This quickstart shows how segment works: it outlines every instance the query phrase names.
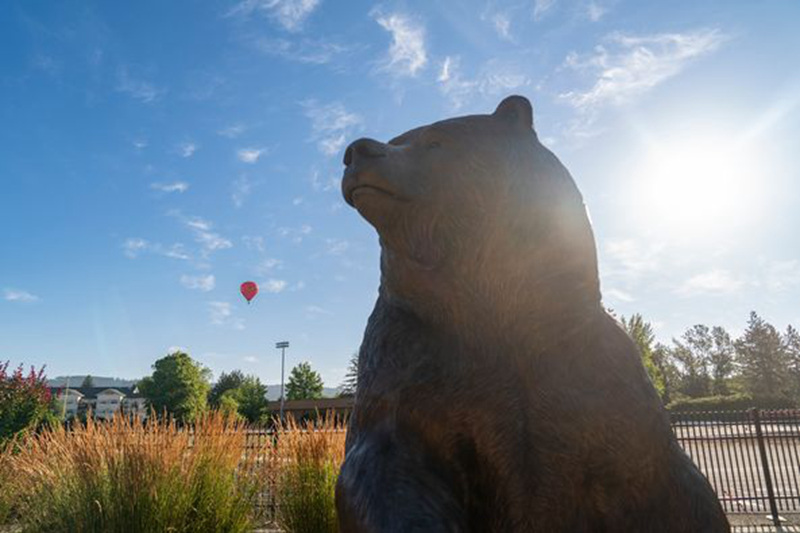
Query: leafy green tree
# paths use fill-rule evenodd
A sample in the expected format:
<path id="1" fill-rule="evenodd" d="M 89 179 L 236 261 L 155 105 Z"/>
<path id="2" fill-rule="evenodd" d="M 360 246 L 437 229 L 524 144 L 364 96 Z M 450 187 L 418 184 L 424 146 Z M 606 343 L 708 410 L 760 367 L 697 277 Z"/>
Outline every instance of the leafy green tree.
<path id="1" fill-rule="evenodd" d="M 160 414 L 165 411 L 179 420 L 186 422 L 193 421 L 206 410 L 209 387 L 210 371 L 191 358 L 188 354 L 179 351 L 168 355 L 156 361 L 152 367 L 154 371 L 152 375 L 144 378 L 139 384 L 139 389 L 147 400 L 150 407 Z"/>
<path id="2" fill-rule="evenodd" d="M 664 377 L 655 363 L 653 357 L 653 344 L 655 339 L 652 327 L 652 325 L 644 320 L 641 314 L 636 313 L 627 319 L 623 316 L 621 320 L 623 327 L 636 344 L 638 346 L 642 360 L 651 381 L 659 393 L 664 400 L 665 388 Z"/>
<path id="3" fill-rule="evenodd" d="M 664 389 L 663 387 L 662 399 L 665 405 L 669 404 L 672 401 L 673 395 L 679 385 L 680 379 L 680 374 L 674 361 L 674 357 L 671 349 L 667 346 L 661 343 L 657 343 L 653 349 L 652 354 L 653 365 L 654 364 L 663 380 Z"/>
<path id="4" fill-rule="evenodd" d="M 758 316 L 756 312 L 751 312 L 747 328 L 741 338 L 735 342 L 736 354 L 746 390 L 754 397 L 775 396 L 788 393 L 789 385 L 788 379 L 789 361 L 781 336 L 775 328 Z"/>
<path id="5" fill-rule="evenodd" d="M 339 388 L 339 397 L 351 397 L 355 395 L 357 387 L 358 375 L 358 359 L 359 355 L 356 351 L 351 357 L 345 376 Z"/>
<path id="6" fill-rule="evenodd" d="M 287 400 L 312 399 L 317 399 L 322 397 L 323 387 L 323 382 L 319 374 L 311 368 L 310 363 L 306 362 L 302 362 L 295 366 L 291 371 L 287 386 Z"/>
<path id="7" fill-rule="evenodd" d="M 790 386 L 790 393 L 795 400 L 800 400 L 800 334 L 793 326 L 789 325 L 783 338 L 784 350 L 787 358 Z"/>
<path id="8" fill-rule="evenodd" d="M 239 387 L 235 391 L 235 396 L 238 403 L 238 413 L 250 423 L 256 423 L 264 419 L 267 414 L 268 401 L 266 397 L 267 393 L 267 386 L 263 384 L 258 377 L 252 376 L 247 376 L 243 380 Z M 234 391 L 229 392 L 234 393 Z"/>
<path id="9" fill-rule="evenodd" d="M 237 419 L 241 418 L 239 411 L 239 403 L 236 398 L 237 389 L 231 389 L 222 394 L 217 403 L 217 409 L 225 415 L 229 417 L 233 417 Z"/>
<path id="10" fill-rule="evenodd" d="M 714 345 L 710 335 L 710 330 L 707 326 L 698 324 L 686 330 L 680 340 L 673 339 L 674 348 L 671 353 L 680 371 L 680 392 L 691 397 L 701 397 L 710 395 L 711 385 L 711 379 L 708 366 L 708 353 Z"/>
<path id="11" fill-rule="evenodd" d="M 711 329 L 710 335 L 712 343 L 708 355 L 708 364 L 710 368 L 711 378 L 711 391 L 713 395 L 721 396 L 731 394 L 728 385 L 728 381 L 735 369 L 735 350 L 733 341 L 730 335 L 723 327 L 716 326 Z"/>
<path id="12" fill-rule="evenodd" d="M 94 383 L 93 379 L 91 375 L 87 375 L 82 382 L 81 387 L 82 388 L 90 388 L 94 387 Z"/>
<path id="13" fill-rule="evenodd" d="M 229 373 L 223 372 L 212 388 L 209 394 L 209 402 L 211 406 L 216 408 L 219 407 L 221 397 L 228 391 L 231 390 L 238 389 L 242 384 L 245 378 L 243 373 L 239 370 L 235 370 Z"/>

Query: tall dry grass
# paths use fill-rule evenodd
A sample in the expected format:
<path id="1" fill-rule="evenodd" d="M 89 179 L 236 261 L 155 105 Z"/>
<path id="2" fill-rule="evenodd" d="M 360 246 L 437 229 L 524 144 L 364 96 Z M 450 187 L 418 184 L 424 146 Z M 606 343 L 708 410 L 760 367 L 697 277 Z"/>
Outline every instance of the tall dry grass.
<path id="1" fill-rule="evenodd" d="M 344 456 L 344 448 L 346 433 L 344 424 L 335 422 L 331 415 L 319 423 L 299 424 L 291 420 L 277 433 L 277 441 L 270 460 L 270 469 L 275 475 L 275 486 L 277 505 L 277 521 L 282 530 L 288 533 L 333 533 L 338 531 L 334 497 L 335 484 Z"/>
<path id="2" fill-rule="evenodd" d="M 260 476 L 265 470 L 256 464 L 262 456 L 258 450 L 245 451 L 245 426 L 214 412 L 200 419 L 191 430 L 153 417 L 144 423 L 121 416 L 108 423 L 90 421 L 69 429 L 61 427 L 46 430 L 19 443 L 14 452 L 9 449 L 0 456 L 0 510 L 6 507 L 22 532 L 95 532 L 99 533 L 206 532 L 250 532 L 254 526 L 255 502 L 263 481 Z"/>

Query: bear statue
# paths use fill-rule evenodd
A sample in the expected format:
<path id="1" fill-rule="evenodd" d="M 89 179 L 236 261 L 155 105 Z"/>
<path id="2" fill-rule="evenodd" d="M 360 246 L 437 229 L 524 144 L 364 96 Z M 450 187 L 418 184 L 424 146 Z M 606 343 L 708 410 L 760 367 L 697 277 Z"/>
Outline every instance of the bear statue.
<path id="1" fill-rule="evenodd" d="M 459 117 L 416 128 L 384 143 L 363 137 L 346 148 L 343 197 L 377 230 L 381 248 L 381 280 L 377 302 L 368 322 L 358 360 L 358 386 L 335 498 L 343 533 L 474 532 L 602 533 L 729 532 L 727 519 L 708 481 L 679 447 L 658 396 L 645 371 L 637 347 L 601 304 L 594 238 L 582 197 L 565 166 L 536 138 L 530 101 L 518 95 L 504 99 L 492 114 Z"/>

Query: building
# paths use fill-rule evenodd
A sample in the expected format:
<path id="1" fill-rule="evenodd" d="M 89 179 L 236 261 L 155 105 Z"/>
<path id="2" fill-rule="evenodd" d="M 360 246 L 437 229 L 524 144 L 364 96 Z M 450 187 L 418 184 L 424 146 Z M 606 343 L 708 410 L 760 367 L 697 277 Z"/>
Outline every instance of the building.
<path id="1" fill-rule="evenodd" d="M 79 387 L 75 388 L 51 387 L 52 396 L 55 400 L 57 405 L 62 409 L 67 419 L 83 416 L 90 412 L 97 419 L 109 420 L 118 412 L 133 416 L 137 416 L 142 419 L 146 418 L 148 412 L 145 399 L 139 391 L 136 385 L 129 387 Z"/>
<path id="2" fill-rule="evenodd" d="M 352 411 L 354 403 L 354 397 L 339 397 L 337 398 L 329 398 L 298 400 L 289 400 L 285 401 L 284 410 L 285 417 L 292 418 L 297 421 L 306 421 L 333 415 L 337 420 L 341 421 L 346 420 Z M 271 417 L 278 417 L 280 413 L 280 400 L 269 401 L 268 410 Z"/>

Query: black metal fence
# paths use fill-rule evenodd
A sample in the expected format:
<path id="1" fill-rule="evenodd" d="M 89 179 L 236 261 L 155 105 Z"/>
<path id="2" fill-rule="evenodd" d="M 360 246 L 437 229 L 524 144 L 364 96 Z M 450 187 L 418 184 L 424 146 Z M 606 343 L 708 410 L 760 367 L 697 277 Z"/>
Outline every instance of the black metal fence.
<path id="1" fill-rule="evenodd" d="M 673 429 L 681 445 L 710 481 L 727 513 L 768 514 L 775 525 L 779 525 L 782 519 L 780 513 L 800 513 L 800 410 L 753 410 L 746 411 L 675 413 L 671 415 Z"/>

